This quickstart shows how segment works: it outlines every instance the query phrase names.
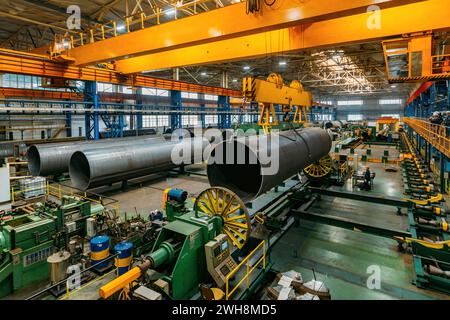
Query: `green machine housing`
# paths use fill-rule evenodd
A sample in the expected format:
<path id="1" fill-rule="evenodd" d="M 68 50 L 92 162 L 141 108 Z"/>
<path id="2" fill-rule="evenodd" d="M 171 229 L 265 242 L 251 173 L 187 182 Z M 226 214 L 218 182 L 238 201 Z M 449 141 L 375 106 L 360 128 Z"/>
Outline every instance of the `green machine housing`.
<path id="1" fill-rule="evenodd" d="M 54 253 L 56 249 L 66 247 L 69 237 L 76 235 L 84 236 L 86 232 L 86 217 L 103 212 L 103 206 L 99 205 L 91 206 L 91 202 L 72 197 L 63 197 L 61 206 L 50 206 L 46 204 L 36 204 L 34 214 L 17 214 L 0 223 L 0 298 L 38 282 L 48 279 L 50 272 L 47 257 Z M 67 223 L 71 223 L 75 227 L 71 230 L 67 229 Z"/>

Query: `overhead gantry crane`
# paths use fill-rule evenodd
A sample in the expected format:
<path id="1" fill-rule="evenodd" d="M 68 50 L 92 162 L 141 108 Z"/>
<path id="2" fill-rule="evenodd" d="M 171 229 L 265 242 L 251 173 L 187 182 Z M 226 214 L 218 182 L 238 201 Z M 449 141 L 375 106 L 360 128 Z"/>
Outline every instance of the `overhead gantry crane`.
<path id="1" fill-rule="evenodd" d="M 374 1 L 362 0 L 337 1 L 331 0 L 305 2 L 300 4 L 294 0 L 286 0 L 272 7 L 262 5 L 261 12 L 246 14 L 244 2 L 181 19 L 145 28 L 145 20 L 141 24 L 142 28 L 122 34 L 102 26 L 95 30 L 90 30 L 76 37 L 63 38 L 57 47 L 61 50 L 59 58 L 75 66 L 84 66 L 112 62 L 115 70 L 125 74 L 151 70 L 255 58 L 270 55 L 302 50 L 373 41 L 386 40 L 408 34 L 440 31 L 450 29 L 450 0 L 407 1 L 395 0 Z M 240 21 L 231 25 L 229 21 Z"/>
<path id="2" fill-rule="evenodd" d="M 311 93 L 304 90 L 302 84 L 297 80 L 293 80 L 289 85 L 285 85 L 280 74 L 271 73 L 266 80 L 258 79 L 254 77 L 245 77 L 243 80 L 243 94 L 246 99 L 252 102 L 257 102 L 261 105 L 258 123 L 263 129 L 265 133 L 271 132 L 271 126 L 276 126 L 278 122 L 275 106 L 277 105 L 281 107 L 281 110 L 286 116 L 295 108 L 293 123 L 308 123 L 307 111 L 312 105 L 312 97 Z"/>

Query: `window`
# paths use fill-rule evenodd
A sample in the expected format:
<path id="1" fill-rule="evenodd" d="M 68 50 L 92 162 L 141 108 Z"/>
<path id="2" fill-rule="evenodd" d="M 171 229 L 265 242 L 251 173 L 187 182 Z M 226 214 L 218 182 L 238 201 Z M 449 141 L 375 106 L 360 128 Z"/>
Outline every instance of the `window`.
<path id="1" fill-rule="evenodd" d="M 199 124 L 198 116 L 196 115 L 182 115 L 182 126 L 198 126 Z"/>
<path id="2" fill-rule="evenodd" d="M 97 86 L 97 91 L 100 92 L 113 92 L 113 85 L 108 83 L 98 83 Z"/>
<path id="3" fill-rule="evenodd" d="M 169 126 L 169 116 L 167 115 L 143 115 L 142 118 L 142 126 L 146 128 L 166 127 Z"/>
<path id="4" fill-rule="evenodd" d="M 218 123 L 218 115 L 205 115 L 205 125 L 213 125 Z"/>
<path id="5" fill-rule="evenodd" d="M 398 114 L 382 114 L 381 117 L 389 117 L 393 118 L 400 119 L 400 115 Z"/>
<path id="6" fill-rule="evenodd" d="M 187 92 L 182 92 L 181 95 L 182 98 L 193 99 L 198 99 L 198 95 L 197 93 Z"/>
<path id="7" fill-rule="evenodd" d="M 347 120 L 350 121 L 359 121 L 363 120 L 363 115 L 361 114 L 350 114 L 347 116 Z"/>
<path id="8" fill-rule="evenodd" d="M 205 100 L 209 100 L 216 101 L 218 100 L 218 96 L 216 95 L 211 95 L 205 94 L 204 97 Z"/>
<path id="9" fill-rule="evenodd" d="M 157 89 L 149 88 L 142 88 L 142 94 L 145 95 L 156 95 L 156 93 Z"/>
<path id="10" fill-rule="evenodd" d="M 169 91 L 167 90 L 156 89 L 156 92 L 158 96 L 164 96 L 168 97 L 169 95 Z"/>
<path id="11" fill-rule="evenodd" d="M 167 115 L 158 115 L 157 117 L 158 127 L 165 127 L 169 126 L 169 116 Z"/>
<path id="12" fill-rule="evenodd" d="M 146 128 L 155 127 L 157 127 L 157 116 L 155 115 L 143 115 L 142 118 L 142 126 Z"/>
<path id="13" fill-rule="evenodd" d="M 332 101 L 328 100 L 323 100 L 318 102 L 321 104 L 328 105 L 332 105 L 333 104 Z"/>
<path id="14" fill-rule="evenodd" d="M 131 94 L 133 93 L 133 89 L 130 87 L 122 86 L 122 93 L 125 94 Z"/>
<path id="15" fill-rule="evenodd" d="M 361 100 L 349 100 L 345 101 L 337 101 L 337 105 L 341 106 L 358 105 L 363 105 L 363 101 Z"/>
<path id="16" fill-rule="evenodd" d="M 395 104 L 402 104 L 402 99 L 380 99 L 379 102 L 380 105 Z"/>

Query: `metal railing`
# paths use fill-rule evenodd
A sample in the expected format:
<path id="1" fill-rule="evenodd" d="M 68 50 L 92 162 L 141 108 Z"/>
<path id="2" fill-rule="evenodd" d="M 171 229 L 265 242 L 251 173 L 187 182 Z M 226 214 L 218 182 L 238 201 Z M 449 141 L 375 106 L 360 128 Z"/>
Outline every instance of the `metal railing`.
<path id="1" fill-rule="evenodd" d="M 226 288 L 225 297 L 227 301 L 233 293 L 239 288 L 242 283 L 246 280 L 247 288 L 250 286 L 250 275 L 262 262 L 264 270 L 266 267 L 266 249 L 265 240 L 263 240 L 251 253 L 240 262 L 238 266 L 229 273 L 226 278 Z M 244 264 L 246 265 L 246 270 L 245 274 L 230 291 L 230 278 L 234 276 L 235 273 L 239 271 Z M 261 248 L 262 252 L 262 255 L 254 265 L 250 268 L 250 258 L 254 256 Z"/>
<path id="2" fill-rule="evenodd" d="M 403 121 L 407 125 L 423 138 L 435 148 L 446 156 L 450 158 L 450 128 L 443 125 L 434 124 L 428 121 L 414 118 L 407 118 L 405 117 Z"/>
<path id="3" fill-rule="evenodd" d="M 120 205 L 118 201 L 114 199 L 93 193 L 88 192 L 84 191 L 84 192 L 72 187 L 60 184 L 50 184 L 49 180 L 46 180 L 45 188 L 45 192 L 41 196 L 46 198 L 51 197 L 61 200 L 66 196 L 70 196 L 77 197 L 90 202 L 100 204 L 104 207 L 109 209 L 113 209 L 117 214 L 120 209 Z M 13 205 L 19 200 L 28 200 L 22 197 L 25 192 L 30 192 L 38 190 L 40 188 L 32 188 L 17 190 L 12 185 L 11 190 L 11 204 Z"/>

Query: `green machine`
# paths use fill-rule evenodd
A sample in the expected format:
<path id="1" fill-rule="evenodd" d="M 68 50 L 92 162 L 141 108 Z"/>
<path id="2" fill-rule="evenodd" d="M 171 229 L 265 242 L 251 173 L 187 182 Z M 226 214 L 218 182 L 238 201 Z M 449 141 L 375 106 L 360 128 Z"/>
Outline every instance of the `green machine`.
<path id="1" fill-rule="evenodd" d="M 0 262 L 0 297 L 3 297 L 13 292 L 36 282 L 43 280 L 49 276 L 49 268 L 46 260 L 54 251 L 54 242 L 53 237 L 57 231 L 54 218 L 49 216 L 27 215 L 19 215 L 8 221 L 4 222 L 0 225 L 0 247 L 1 251 Z"/>
<path id="2" fill-rule="evenodd" d="M 56 249 L 65 248 L 68 244 L 69 238 L 76 235 L 82 236 L 86 235 L 86 218 L 103 212 L 103 205 L 93 205 L 89 202 L 76 197 L 63 197 L 60 205 L 52 203 L 36 203 L 33 208 L 34 212 L 16 212 L 12 215 L 3 219 L 0 224 L 0 298 L 33 284 L 48 279 L 50 274 L 47 258 L 54 253 Z"/>
<path id="3" fill-rule="evenodd" d="M 173 299 L 190 299 L 198 290 L 198 284 L 207 281 L 209 276 L 206 265 L 198 262 L 205 261 L 205 244 L 219 234 L 222 228 L 220 217 L 203 215 L 202 216 L 196 215 L 194 211 L 189 212 L 174 216 L 173 221 L 164 225 L 159 234 L 152 250 L 140 264 L 100 289 L 100 296 L 103 298 L 109 298 L 119 290 L 129 285 L 151 268 L 157 276 L 148 286 L 153 287 L 163 284 L 167 284 L 167 289 L 166 294 Z"/>

